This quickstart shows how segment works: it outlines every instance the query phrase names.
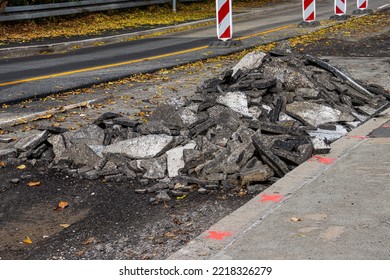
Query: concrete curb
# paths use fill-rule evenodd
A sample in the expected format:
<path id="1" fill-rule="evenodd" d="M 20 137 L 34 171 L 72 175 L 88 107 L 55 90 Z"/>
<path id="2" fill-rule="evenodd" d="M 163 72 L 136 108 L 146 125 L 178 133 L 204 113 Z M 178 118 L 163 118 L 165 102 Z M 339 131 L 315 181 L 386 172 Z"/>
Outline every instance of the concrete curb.
<path id="1" fill-rule="evenodd" d="M 386 109 L 379 117 L 370 120 L 333 143 L 329 154 L 322 156 L 329 161 L 325 164 L 318 161 L 313 158 L 302 164 L 289 173 L 263 192 L 238 209 L 215 224 L 196 238 L 189 242 L 186 246 L 170 256 L 166 259 L 202 260 L 207 259 L 226 259 L 230 258 L 224 254 L 226 250 L 246 233 L 259 224 L 292 197 L 299 192 L 303 191 L 310 183 L 317 179 L 320 175 L 333 166 L 367 140 L 367 135 L 374 129 L 379 127 L 390 120 L 390 109 Z M 271 202 L 259 203 L 263 195 L 281 195 L 279 202 Z M 228 234 L 223 240 L 209 239 L 210 232 L 220 232 Z M 245 260 L 245 255 L 241 257 Z"/>
<path id="2" fill-rule="evenodd" d="M 110 98 L 107 97 L 103 97 L 105 98 L 101 98 L 89 100 L 55 108 L 47 110 L 26 115 L 21 116 L 17 116 L 10 118 L 7 117 L 6 120 L 4 120 L 0 118 L 0 128 L 6 128 L 8 127 L 26 123 L 40 119 L 42 119 L 49 115 L 52 115 L 65 112 L 76 108 L 87 107 L 97 103 L 103 102 Z"/>

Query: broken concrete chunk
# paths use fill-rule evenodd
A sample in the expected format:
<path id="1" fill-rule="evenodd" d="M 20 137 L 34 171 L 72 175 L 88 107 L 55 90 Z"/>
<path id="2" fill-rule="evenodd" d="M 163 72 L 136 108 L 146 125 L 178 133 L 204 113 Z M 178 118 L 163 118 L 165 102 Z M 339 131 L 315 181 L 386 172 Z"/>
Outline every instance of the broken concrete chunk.
<path id="1" fill-rule="evenodd" d="M 145 135 L 152 134 L 162 134 L 171 135 L 171 130 L 167 127 L 161 122 L 156 121 L 153 121 L 146 123 L 138 126 L 138 127 L 137 131 L 141 134 Z"/>
<path id="2" fill-rule="evenodd" d="M 331 141 L 328 141 L 326 137 L 322 136 L 318 136 L 310 139 L 313 145 L 313 154 L 324 154 L 329 153 L 330 149 L 331 149 L 330 142 Z"/>
<path id="3" fill-rule="evenodd" d="M 149 121 L 152 122 L 154 121 L 163 123 L 166 126 L 171 129 L 174 128 L 183 128 L 183 122 L 176 110 L 175 106 L 169 105 L 162 105 L 157 107 L 149 118 Z"/>
<path id="4" fill-rule="evenodd" d="M 256 161 L 256 163 L 253 167 L 244 169 L 240 172 L 241 184 L 241 186 L 245 186 L 249 185 L 254 182 L 262 182 L 275 175 L 272 169 L 266 165 L 263 165 L 260 161 Z"/>
<path id="5" fill-rule="evenodd" d="M 94 124 L 90 124 L 92 125 L 87 125 L 83 127 L 78 130 L 65 132 L 63 135 L 65 141 L 65 145 L 68 147 L 73 144 L 76 144 L 81 141 L 86 144 L 97 145 L 103 145 L 104 139 L 105 137 L 104 130 L 102 129 L 98 126 Z"/>
<path id="6" fill-rule="evenodd" d="M 147 188 L 147 192 L 149 193 L 160 192 L 160 191 L 165 189 L 169 189 L 169 184 L 163 182 L 159 182 L 155 184 L 151 187 Z"/>
<path id="7" fill-rule="evenodd" d="M 138 160 L 136 161 L 137 167 L 137 168 L 142 170 L 145 172 L 143 176 L 143 178 L 150 179 L 160 179 L 164 178 L 166 173 L 167 167 L 167 160 L 166 156 L 162 156 L 162 157 L 150 159 L 146 159 Z"/>
<path id="8" fill-rule="evenodd" d="M 286 164 L 277 156 L 272 153 L 263 143 L 261 139 L 261 135 L 258 134 L 260 133 L 255 133 L 252 137 L 253 143 L 257 151 L 266 159 L 271 163 L 270 167 L 274 170 L 276 174 L 281 174 L 286 175 L 289 171 L 289 170 Z"/>
<path id="9" fill-rule="evenodd" d="M 190 142 L 184 146 L 177 147 L 170 150 L 166 152 L 167 158 L 167 164 L 168 176 L 172 178 L 178 176 L 179 174 L 180 169 L 184 168 L 185 164 L 183 157 L 184 150 L 190 150 L 195 148 L 197 144 L 193 141 Z"/>
<path id="10" fill-rule="evenodd" d="M 113 124 L 121 125 L 123 127 L 128 127 L 133 128 L 140 124 L 139 123 L 138 121 L 129 119 L 130 118 L 122 117 L 117 117 L 113 119 L 112 120 Z"/>
<path id="11" fill-rule="evenodd" d="M 318 137 L 322 139 L 327 139 L 327 141 L 332 142 L 333 142 L 338 139 L 347 134 L 348 132 L 344 127 L 340 125 L 336 125 L 335 127 L 336 129 L 334 130 L 318 129 L 314 131 L 312 130 L 308 130 L 307 132 L 312 138 Z"/>
<path id="12" fill-rule="evenodd" d="M 182 121 L 185 127 L 189 127 L 196 123 L 198 121 L 198 117 L 195 110 L 194 112 L 194 110 L 195 108 L 183 107 L 178 110 L 178 114 Z M 198 108 L 196 106 L 196 111 Z"/>
<path id="13" fill-rule="evenodd" d="M 81 141 L 68 147 L 64 151 L 61 156 L 67 158 L 71 160 L 76 164 L 79 165 L 77 164 L 93 167 L 98 164 L 101 160 L 101 157 L 83 141 Z M 87 139 L 87 143 L 90 142 Z"/>
<path id="14" fill-rule="evenodd" d="M 118 169 L 116 164 L 110 161 L 107 161 L 104 165 L 98 172 L 99 175 L 102 176 L 115 175 L 120 173 L 120 171 Z"/>
<path id="15" fill-rule="evenodd" d="M 241 143 L 238 141 L 230 141 L 228 145 L 227 149 L 223 150 L 218 154 L 217 154 L 213 160 L 206 162 L 203 167 L 202 171 L 204 175 L 215 173 L 221 173 L 232 174 L 237 172 L 242 168 L 253 155 L 255 149 L 251 142 L 247 143 Z"/>
<path id="16" fill-rule="evenodd" d="M 113 156 L 117 155 L 132 159 L 144 159 L 153 158 L 163 154 L 166 150 L 170 148 L 170 144 L 171 144 L 174 137 L 163 134 L 158 135 L 150 135 L 142 136 L 123 141 L 107 146 L 102 153 L 105 156 L 109 158 Z"/>
<path id="17" fill-rule="evenodd" d="M 238 92 L 229 92 L 223 95 L 220 95 L 216 100 L 218 104 L 224 105 L 241 114 L 248 117 L 252 117 L 251 113 L 249 112 L 248 105 L 248 100 L 245 94 L 242 92 L 236 91 Z"/>
<path id="18" fill-rule="evenodd" d="M 211 174 L 207 174 L 206 176 L 206 180 L 211 181 L 219 181 L 226 180 L 227 178 L 226 174 L 222 173 L 215 173 Z"/>
<path id="19" fill-rule="evenodd" d="M 258 68 L 262 65 L 263 61 L 263 60 L 266 56 L 266 53 L 260 52 L 254 52 L 246 54 L 232 69 L 233 71 L 232 76 L 239 70 L 243 72 L 247 72 L 253 69 Z"/>
<path id="20" fill-rule="evenodd" d="M 286 109 L 286 113 L 294 115 L 292 116 L 297 116 L 304 120 L 311 125 L 315 127 L 321 124 L 330 122 L 351 121 L 348 119 L 344 118 L 339 110 L 332 108 L 328 106 L 310 102 L 302 101 L 304 102 L 294 102 L 290 104 L 287 104 Z"/>
<path id="21" fill-rule="evenodd" d="M 314 88 L 297 88 L 295 91 L 296 94 L 303 97 L 305 99 L 315 99 L 319 96 L 320 92 L 318 89 Z"/>
<path id="22" fill-rule="evenodd" d="M 55 155 L 55 158 L 58 159 L 61 157 L 66 148 L 63 136 L 61 135 L 53 135 L 48 138 L 48 142 L 53 145 L 53 151 Z"/>
<path id="23" fill-rule="evenodd" d="M 1 149 L 0 152 L 0 160 L 6 160 L 12 158 L 16 158 L 18 155 L 18 153 L 16 149 L 14 148 L 8 148 L 6 149 Z"/>
<path id="24" fill-rule="evenodd" d="M 27 151 L 31 149 L 33 149 L 37 147 L 41 144 L 47 139 L 49 134 L 48 131 L 41 131 L 33 133 L 32 134 L 24 138 L 22 138 L 17 141 L 16 142 L 14 146 L 15 148 L 21 151 Z"/>
<path id="25" fill-rule="evenodd" d="M 111 119 L 116 118 L 122 117 L 123 116 L 117 113 L 111 112 L 107 112 L 103 114 L 98 117 L 98 118 L 92 123 L 96 125 L 100 125 L 104 122 L 103 121 Z"/>

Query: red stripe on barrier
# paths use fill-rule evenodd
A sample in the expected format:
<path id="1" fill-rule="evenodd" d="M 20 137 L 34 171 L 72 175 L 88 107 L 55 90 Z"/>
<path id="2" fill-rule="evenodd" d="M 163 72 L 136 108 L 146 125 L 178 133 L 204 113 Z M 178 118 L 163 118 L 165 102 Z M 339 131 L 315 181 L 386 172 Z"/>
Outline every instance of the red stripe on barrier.
<path id="1" fill-rule="evenodd" d="M 226 1 L 221 7 L 218 12 L 218 24 L 220 24 L 224 18 L 225 18 L 228 13 L 229 13 L 230 9 L 229 1 Z"/>
<path id="2" fill-rule="evenodd" d="M 314 0 L 304 0 L 304 8 L 305 10 L 311 5 Z"/>
<path id="3" fill-rule="evenodd" d="M 229 38 L 227 39 L 231 38 L 231 32 L 230 25 L 224 32 L 221 36 L 220 34 L 220 38 Z"/>
<path id="4" fill-rule="evenodd" d="M 337 5 L 336 8 L 336 14 L 344 14 L 344 13 Z"/>
<path id="5" fill-rule="evenodd" d="M 315 13 L 313 12 L 304 20 L 309 21 L 313 21 L 315 18 Z"/>
<path id="6" fill-rule="evenodd" d="M 367 1 L 364 1 L 359 8 L 360 9 L 366 9 L 367 7 Z"/>

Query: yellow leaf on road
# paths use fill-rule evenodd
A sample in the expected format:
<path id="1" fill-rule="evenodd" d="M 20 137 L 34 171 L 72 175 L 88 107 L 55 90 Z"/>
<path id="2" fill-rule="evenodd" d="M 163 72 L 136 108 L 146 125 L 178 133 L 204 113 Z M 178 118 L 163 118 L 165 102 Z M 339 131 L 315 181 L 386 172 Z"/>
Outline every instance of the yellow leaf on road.
<path id="1" fill-rule="evenodd" d="M 30 182 L 29 181 L 28 186 L 32 187 L 36 186 L 40 186 L 42 184 L 39 182 Z"/>
<path id="2" fill-rule="evenodd" d="M 15 168 L 22 170 L 26 168 L 26 165 L 23 164 L 18 166 Z"/>
<path id="3" fill-rule="evenodd" d="M 23 243 L 28 244 L 32 244 L 33 243 L 31 239 L 27 236 L 26 237 L 23 241 Z"/>
<path id="4" fill-rule="evenodd" d="M 69 203 L 65 201 L 61 201 L 57 204 L 59 205 L 55 207 L 54 210 L 62 211 L 63 210 L 68 206 L 69 206 Z"/>
<path id="5" fill-rule="evenodd" d="M 66 228 L 70 227 L 70 224 L 60 224 L 61 227 Z"/>
<path id="6" fill-rule="evenodd" d="M 293 217 L 289 219 L 291 220 L 289 221 L 296 222 L 302 221 L 301 220 L 301 218 Z"/>

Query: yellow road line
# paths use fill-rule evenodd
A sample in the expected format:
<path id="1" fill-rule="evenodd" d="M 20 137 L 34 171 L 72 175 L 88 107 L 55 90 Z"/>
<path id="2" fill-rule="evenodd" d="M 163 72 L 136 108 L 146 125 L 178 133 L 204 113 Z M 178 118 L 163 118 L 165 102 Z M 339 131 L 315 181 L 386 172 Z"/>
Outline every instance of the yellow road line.
<path id="1" fill-rule="evenodd" d="M 206 44 L 205 46 L 202 46 L 185 50 L 159 55 L 133 60 L 116 63 L 93 67 L 75 70 L 53 74 L 24 79 L 11 81 L 2 83 L 0 83 L 0 87 L 24 83 L 41 80 L 64 76 L 96 70 L 100 70 L 115 67 L 133 64 L 135 63 L 152 60 L 173 56 L 196 51 L 208 48 Z M 292 25 L 288 25 L 268 30 L 253 34 L 237 38 L 238 40 L 242 40 L 274 32 L 278 31 L 292 27 Z"/>

